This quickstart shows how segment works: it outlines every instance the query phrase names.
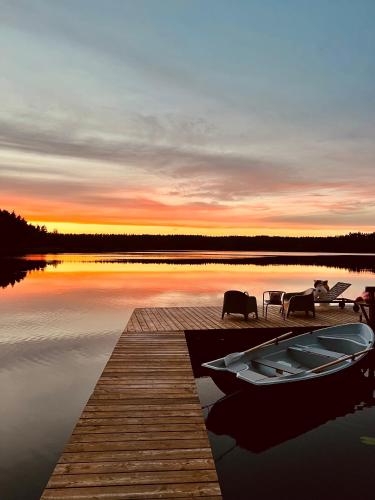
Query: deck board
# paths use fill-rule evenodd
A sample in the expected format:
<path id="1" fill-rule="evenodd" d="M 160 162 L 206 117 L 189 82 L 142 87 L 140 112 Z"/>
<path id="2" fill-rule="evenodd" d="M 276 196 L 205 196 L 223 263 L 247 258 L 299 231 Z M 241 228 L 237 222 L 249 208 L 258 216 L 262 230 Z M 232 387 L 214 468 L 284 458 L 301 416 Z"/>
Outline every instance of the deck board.
<path id="1" fill-rule="evenodd" d="M 276 308 L 270 308 L 267 321 L 259 310 L 259 318 L 245 321 L 242 315 L 230 315 L 221 320 L 221 306 L 199 307 L 135 308 L 125 330 L 118 341 L 81 415 L 43 494 L 41 499 L 150 499 L 154 498 L 185 499 L 195 497 L 220 500 L 221 494 L 195 383 L 184 332 L 206 332 L 218 330 L 237 330 L 297 328 L 317 328 L 358 321 L 360 317 L 347 306 L 343 311 L 337 307 L 317 308 L 316 318 L 297 315 L 285 320 L 281 317 Z"/>

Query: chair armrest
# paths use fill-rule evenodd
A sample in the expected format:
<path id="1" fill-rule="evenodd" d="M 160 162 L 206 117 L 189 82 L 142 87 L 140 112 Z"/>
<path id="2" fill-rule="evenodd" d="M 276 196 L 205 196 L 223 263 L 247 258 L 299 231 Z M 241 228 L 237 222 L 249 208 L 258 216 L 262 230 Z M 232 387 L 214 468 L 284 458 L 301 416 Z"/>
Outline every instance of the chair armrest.
<path id="1" fill-rule="evenodd" d="M 289 301 L 292 297 L 297 296 L 303 295 L 304 292 L 289 292 L 284 294 L 282 298 L 283 303 L 284 302 Z"/>

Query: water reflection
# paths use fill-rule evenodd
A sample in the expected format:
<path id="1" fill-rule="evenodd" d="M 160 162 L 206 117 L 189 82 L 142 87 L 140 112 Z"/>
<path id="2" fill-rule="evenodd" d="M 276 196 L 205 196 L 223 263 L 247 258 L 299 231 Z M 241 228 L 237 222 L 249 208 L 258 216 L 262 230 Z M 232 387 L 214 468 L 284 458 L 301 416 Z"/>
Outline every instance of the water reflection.
<path id="1" fill-rule="evenodd" d="M 99 254 L 61 254 L 54 258 L 54 263 L 61 263 L 66 265 L 67 263 L 124 264 L 130 263 L 137 264 L 159 264 L 166 263 L 172 265 L 191 265 L 214 264 L 243 265 L 253 264 L 259 266 L 319 266 L 358 272 L 368 272 L 375 273 L 375 254 L 343 254 L 296 252 L 292 253 L 276 252 L 216 252 L 198 251 L 158 252 L 146 252 Z M 27 256 L 26 259 L 35 259 L 35 256 Z"/>
<path id="2" fill-rule="evenodd" d="M 135 307 L 221 305 L 224 290 L 231 289 L 246 290 L 260 298 L 263 290 L 275 288 L 290 290 L 306 289 L 317 279 L 328 279 L 331 284 L 341 280 L 352 283 L 348 296 L 356 298 L 366 285 L 370 285 L 374 276 L 371 272 L 357 272 L 325 266 L 290 264 L 280 264 L 234 263 L 229 259 L 239 257 L 231 252 L 222 256 L 223 262 L 213 262 L 211 256 L 205 256 L 205 264 L 199 264 L 202 255 L 183 254 L 185 261 L 176 263 L 177 256 L 166 255 L 163 262 L 154 262 L 155 256 L 145 255 L 146 262 L 125 257 L 132 262 L 123 260 L 124 254 L 82 255 L 54 255 L 30 256 L 22 261 L 22 269 L 6 265 L 1 283 L 12 285 L 0 289 L 0 389 L 2 400 L 0 407 L 0 497 L 7 500 L 20 499 L 34 500 L 38 498 L 61 451 L 116 341 Z M 220 474 L 226 484 L 230 485 L 241 465 L 248 471 L 250 457 L 243 458 L 237 445 L 233 453 L 219 462 Z M 363 412 L 356 411 L 358 432 L 365 436 L 374 436 L 373 421 Z M 252 470 L 266 485 L 270 462 L 250 461 Z M 251 421 L 254 409 L 250 402 L 245 402 L 242 411 Z M 273 414 L 275 425 L 284 409 L 280 401 Z M 355 456 L 364 460 L 367 455 L 362 449 L 355 449 Z M 315 443 L 309 443 L 303 446 L 303 453 L 311 453 Z M 280 447 L 274 446 L 257 455 L 258 459 Z M 217 434 L 217 439 L 234 442 L 234 438 Z M 208 348 L 206 360 L 213 359 L 211 343 Z M 293 455 L 282 455 L 281 460 L 291 462 Z M 358 445 L 374 452 L 374 447 L 364 446 L 357 437 Z M 236 491 L 230 498 L 241 499 L 241 492 Z M 283 446 L 291 446 L 293 439 L 284 442 Z M 217 398 L 218 389 L 208 391 Z M 241 344 L 248 341 L 236 335 Z M 202 342 L 197 346 L 203 354 Z M 217 347 L 218 351 L 223 349 L 223 343 Z M 373 410 L 366 406 L 364 410 Z"/>
<path id="3" fill-rule="evenodd" d="M 42 270 L 46 267 L 47 263 L 45 260 L 30 260 L 19 258 L 11 258 L 7 259 L 2 257 L 0 260 L 0 287 L 5 288 L 10 285 L 13 286 L 17 283 L 21 282 L 32 271 L 38 270 L 38 271 Z"/>
<path id="4" fill-rule="evenodd" d="M 360 375 L 339 385 L 324 384 L 305 393 L 301 389 L 288 392 L 266 391 L 238 393 L 213 403 L 220 393 L 208 378 L 197 385 L 206 387 L 199 392 L 209 403 L 206 423 L 224 499 L 246 500 L 250 498 L 279 498 L 285 500 L 314 500 L 327 497 L 327 492 L 335 492 L 330 497 L 350 500 L 357 498 L 368 500 L 373 499 L 373 488 L 371 470 L 374 459 L 375 432 L 374 421 L 375 415 L 374 380 Z"/>
<path id="5" fill-rule="evenodd" d="M 360 255 L 352 254 L 318 254 L 296 253 L 292 254 L 252 252 L 253 253 L 243 252 L 171 252 L 165 253 L 151 252 L 147 254 L 131 254 L 114 257 L 109 259 L 104 256 L 96 258 L 95 262 L 130 263 L 155 264 L 168 263 L 172 265 L 189 265 L 218 264 L 241 265 L 272 266 L 299 265 L 297 266 L 323 266 L 329 268 L 344 269 L 350 271 L 375 273 L 375 255 L 371 254 L 364 254 Z"/>
<path id="6" fill-rule="evenodd" d="M 375 405 L 375 379 L 363 375 L 360 371 L 342 378 L 340 384 L 327 381 L 307 387 L 292 387 L 257 389 L 235 392 L 219 400 L 211 407 L 206 421 L 207 429 L 218 435 L 227 435 L 233 438 L 238 446 L 254 453 L 259 453 L 305 433 L 327 422 Z"/>

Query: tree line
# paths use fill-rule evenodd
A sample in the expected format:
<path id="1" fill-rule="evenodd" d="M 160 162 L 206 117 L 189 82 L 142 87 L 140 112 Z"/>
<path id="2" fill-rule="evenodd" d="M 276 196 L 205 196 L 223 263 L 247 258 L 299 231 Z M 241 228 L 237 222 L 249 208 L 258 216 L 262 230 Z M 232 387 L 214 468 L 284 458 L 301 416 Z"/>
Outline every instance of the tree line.
<path id="1" fill-rule="evenodd" d="M 265 251 L 300 252 L 375 253 L 375 233 L 350 233 L 346 235 L 323 237 L 308 236 L 298 237 L 274 236 L 214 236 L 192 235 L 163 235 L 103 234 L 62 234 L 55 232 L 48 232 L 44 226 L 36 226 L 29 223 L 21 216 L 6 210 L 0 210 L 0 233 L 2 242 L 0 249 L 1 255 L 21 255 L 26 253 L 97 252 L 183 251 Z"/>

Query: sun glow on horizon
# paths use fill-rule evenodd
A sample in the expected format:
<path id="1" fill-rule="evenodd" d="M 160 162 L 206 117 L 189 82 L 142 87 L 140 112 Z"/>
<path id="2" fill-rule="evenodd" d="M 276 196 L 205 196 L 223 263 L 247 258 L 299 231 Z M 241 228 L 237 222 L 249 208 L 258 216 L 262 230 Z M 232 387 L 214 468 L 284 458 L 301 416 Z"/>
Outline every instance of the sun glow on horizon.
<path id="1" fill-rule="evenodd" d="M 250 228 L 212 227 L 171 226 L 151 225 L 133 225 L 86 223 L 72 222 L 55 222 L 35 220 L 28 221 L 35 225 L 45 226 L 49 232 L 56 231 L 63 234 L 67 233 L 74 234 L 130 234 L 138 235 L 142 234 L 159 235 L 170 235 L 174 234 L 185 235 L 226 236 L 257 236 L 261 235 L 272 236 L 331 236 L 347 234 L 350 232 L 355 232 L 359 229 L 347 228 L 306 228 L 254 227 Z M 360 228 L 364 232 L 372 232 L 374 228 Z"/>

